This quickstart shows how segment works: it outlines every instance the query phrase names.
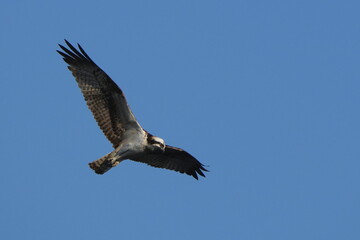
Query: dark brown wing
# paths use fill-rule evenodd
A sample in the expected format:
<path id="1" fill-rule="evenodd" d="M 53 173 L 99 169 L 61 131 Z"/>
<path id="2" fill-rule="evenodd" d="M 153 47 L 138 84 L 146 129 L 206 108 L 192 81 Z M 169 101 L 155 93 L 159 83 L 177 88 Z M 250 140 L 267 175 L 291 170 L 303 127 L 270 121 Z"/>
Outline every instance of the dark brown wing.
<path id="1" fill-rule="evenodd" d="M 176 171 L 181 173 L 185 173 L 192 176 L 196 179 L 198 179 L 197 173 L 202 176 L 205 177 L 204 173 L 201 171 L 209 171 L 203 167 L 205 166 L 200 163 L 197 159 L 182 149 L 170 146 L 166 146 L 164 153 L 158 153 L 160 154 L 153 153 L 147 154 L 139 158 L 131 159 L 132 160 L 148 164 L 148 165 L 159 168 L 163 168 Z"/>
<path id="2" fill-rule="evenodd" d="M 107 138 L 113 145 L 116 148 L 122 140 L 122 135 L 125 130 L 130 127 L 141 128 L 130 109 L 123 93 L 120 89 L 105 72 L 96 65 L 78 43 L 78 47 L 80 52 L 67 41 L 65 41 L 70 50 L 59 44 L 60 48 L 65 52 L 57 51 L 57 52 L 62 55 L 65 62 L 69 64 L 68 68 L 72 73 L 76 80 L 89 108 L 92 112 L 99 126 Z"/>

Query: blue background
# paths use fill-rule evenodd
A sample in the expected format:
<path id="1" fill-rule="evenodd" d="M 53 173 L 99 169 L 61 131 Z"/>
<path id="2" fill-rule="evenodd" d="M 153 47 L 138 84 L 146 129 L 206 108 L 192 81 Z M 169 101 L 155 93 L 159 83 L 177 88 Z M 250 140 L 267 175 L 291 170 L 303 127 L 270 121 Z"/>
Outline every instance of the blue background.
<path id="1" fill-rule="evenodd" d="M 2 1 L 0 8 L 1 123 L 0 226 L 2 239 L 274 239 L 360 239 L 360 163 L 359 58 L 360 54 L 359 1 L 297 1 L 293 0 L 255 1 L 193 1 L 35 1 Z M 123 90 L 137 119 L 146 130 L 165 139 L 168 144 L 184 148 L 209 167 L 210 172 L 198 181 L 188 176 L 126 160 L 103 176 L 95 175 L 86 164 L 112 151 L 111 146 L 99 129 L 86 105 L 74 79 L 59 55 L 55 51 L 64 38 L 75 44 L 79 42 L 97 64 L 105 70 Z"/>

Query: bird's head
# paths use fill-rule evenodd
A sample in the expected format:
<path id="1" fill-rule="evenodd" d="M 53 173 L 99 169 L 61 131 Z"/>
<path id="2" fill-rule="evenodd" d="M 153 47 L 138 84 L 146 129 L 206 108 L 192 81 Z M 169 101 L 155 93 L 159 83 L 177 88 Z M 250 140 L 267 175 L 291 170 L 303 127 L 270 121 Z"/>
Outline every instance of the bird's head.
<path id="1" fill-rule="evenodd" d="M 165 151 L 165 144 L 164 140 L 158 137 L 154 136 L 153 136 L 149 134 L 148 137 L 148 147 L 146 148 L 152 152 L 161 153 Z"/>

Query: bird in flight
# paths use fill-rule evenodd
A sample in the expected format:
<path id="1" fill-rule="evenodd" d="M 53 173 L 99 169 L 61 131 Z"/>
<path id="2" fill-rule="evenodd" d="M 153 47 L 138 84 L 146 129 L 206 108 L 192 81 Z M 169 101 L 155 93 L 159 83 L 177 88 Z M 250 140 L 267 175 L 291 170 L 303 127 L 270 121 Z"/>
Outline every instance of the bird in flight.
<path id="1" fill-rule="evenodd" d="M 94 170 L 96 174 L 103 174 L 112 168 L 116 166 L 122 161 L 127 159 L 148 164 L 153 167 L 162 168 L 176 171 L 181 173 L 185 173 L 198 179 L 198 174 L 205 177 L 203 171 L 207 171 L 203 164 L 183 149 L 171 146 L 165 144 L 164 140 L 149 133 L 141 127 L 132 112 L 121 89 L 116 84 L 102 69 L 97 66 L 79 44 L 77 49 L 66 40 L 67 48 L 59 44 L 62 51 L 56 50 L 67 64 L 69 69 L 75 78 L 88 106 L 99 126 L 108 140 L 112 143 L 114 150 L 106 155 L 93 162 L 89 163 L 90 168 Z"/>

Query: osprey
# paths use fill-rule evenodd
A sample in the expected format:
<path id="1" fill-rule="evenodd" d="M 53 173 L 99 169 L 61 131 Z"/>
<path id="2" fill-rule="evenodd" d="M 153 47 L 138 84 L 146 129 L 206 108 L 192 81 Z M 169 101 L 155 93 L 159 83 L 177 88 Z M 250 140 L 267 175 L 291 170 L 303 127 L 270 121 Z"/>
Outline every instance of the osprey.
<path id="1" fill-rule="evenodd" d="M 108 154 L 95 161 L 88 164 L 97 174 L 103 174 L 112 168 L 116 166 L 122 161 L 128 159 L 139 162 L 145 163 L 151 166 L 159 168 L 163 168 L 176 171 L 181 173 L 185 173 L 198 179 L 198 174 L 205 177 L 203 171 L 207 171 L 201 163 L 191 155 L 182 149 L 166 145 L 163 139 L 152 135 L 142 128 L 135 118 L 127 103 L 126 99 L 122 91 L 108 75 L 100 68 L 96 65 L 79 44 L 78 45 L 79 51 L 66 40 L 65 41 L 70 50 L 60 44 L 59 45 L 64 52 L 56 50 L 58 53 L 63 56 L 63 60 L 69 65 L 68 68 L 72 73 L 75 78 L 87 104 L 99 126 L 109 141 L 112 143 L 114 150 Z"/>

